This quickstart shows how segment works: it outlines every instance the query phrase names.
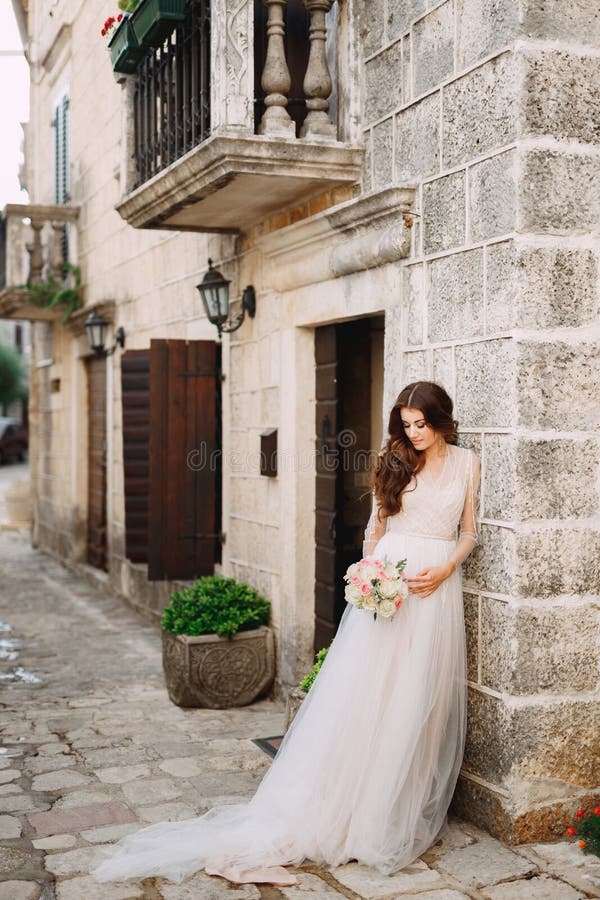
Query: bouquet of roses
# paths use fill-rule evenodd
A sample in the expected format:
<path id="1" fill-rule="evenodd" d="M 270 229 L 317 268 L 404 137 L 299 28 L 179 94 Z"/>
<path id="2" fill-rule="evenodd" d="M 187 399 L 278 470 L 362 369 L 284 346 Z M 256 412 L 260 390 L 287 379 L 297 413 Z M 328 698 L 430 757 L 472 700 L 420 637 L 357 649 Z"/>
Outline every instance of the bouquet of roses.
<path id="1" fill-rule="evenodd" d="M 403 573 L 407 560 L 391 563 L 386 556 L 382 561 L 370 555 L 351 565 L 344 576 L 346 582 L 345 599 L 360 609 L 367 609 L 373 611 L 375 619 L 378 614 L 386 618 L 391 618 L 409 595 L 408 585 Z"/>

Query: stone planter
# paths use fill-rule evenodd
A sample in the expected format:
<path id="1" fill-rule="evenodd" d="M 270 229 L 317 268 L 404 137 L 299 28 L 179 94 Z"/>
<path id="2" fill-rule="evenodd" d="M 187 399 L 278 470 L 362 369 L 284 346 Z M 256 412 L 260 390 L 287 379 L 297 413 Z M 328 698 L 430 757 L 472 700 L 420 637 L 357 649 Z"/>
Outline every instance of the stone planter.
<path id="1" fill-rule="evenodd" d="M 222 709 L 250 704 L 270 688 L 274 680 L 275 668 L 274 637 L 270 629 L 264 625 L 256 629 L 239 632 L 229 639 L 212 634 L 193 637 L 163 632 L 163 666 L 169 698 L 178 706 L 185 707 Z"/>
<path id="2" fill-rule="evenodd" d="M 139 45 L 133 30 L 130 17 L 125 16 L 116 29 L 108 44 L 113 71 L 122 74 L 131 74 L 135 72 L 140 62 L 147 51 Z"/>
<path id="3" fill-rule="evenodd" d="M 132 24 L 138 43 L 145 48 L 156 47 L 160 46 L 166 37 L 168 37 L 177 23 L 185 19 L 187 0 L 141 0 L 132 15 Z"/>

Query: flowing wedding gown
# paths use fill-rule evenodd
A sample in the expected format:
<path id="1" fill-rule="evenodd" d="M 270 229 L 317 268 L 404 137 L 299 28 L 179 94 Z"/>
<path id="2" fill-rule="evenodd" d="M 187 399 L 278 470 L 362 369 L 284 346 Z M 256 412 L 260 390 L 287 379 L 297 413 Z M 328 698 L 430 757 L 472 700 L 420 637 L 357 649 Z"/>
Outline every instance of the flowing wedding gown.
<path id="1" fill-rule="evenodd" d="M 393 618 L 386 619 L 348 605 L 324 664 L 253 798 L 246 803 L 217 807 L 202 816 L 185 821 L 155 824 L 123 839 L 93 873 L 100 882 L 159 875 L 177 882 L 200 869 L 239 882 L 296 883 L 296 877 L 282 866 L 308 860 L 337 866 L 354 859 L 389 875 L 409 864 L 432 844 L 444 825 L 461 763 L 466 728 L 466 670 L 460 564 L 477 542 L 477 505 L 480 461 L 471 451 L 448 443 L 444 467 L 437 479 L 423 471 L 405 488 L 402 511 L 380 523 L 374 507 L 365 535 L 364 552 L 395 561 L 406 558 L 406 576 L 453 559 L 458 568 L 428 598 L 411 594 Z"/>

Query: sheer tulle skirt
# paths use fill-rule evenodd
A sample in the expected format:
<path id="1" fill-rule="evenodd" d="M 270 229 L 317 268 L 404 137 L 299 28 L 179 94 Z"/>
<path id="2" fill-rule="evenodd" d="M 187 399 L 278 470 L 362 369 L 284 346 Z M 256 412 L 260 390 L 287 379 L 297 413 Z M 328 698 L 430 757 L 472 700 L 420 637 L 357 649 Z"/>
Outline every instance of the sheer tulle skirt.
<path id="1" fill-rule="evenodd" d="M 348 606 L 323 667 L 253 798 L 247 803 L 218 807 L 197 819 L 153 825 L 123 839 L 93 874 L 102 881 L 157 875 L 177 881 L 204 867 L 239 881 L 280 880 L 274 867 L 301 863 L 305 858 L 335 866 L 354 859 L 390 874 L 410 863 L 432 844 L 443 825 L 459 771 L 464 745 L 466 719 L 466 678 L 461 576 L 459 569 L 426 599 L 411 595 L 391 621 Z M 446 561 L 456 543 L 387 531 L 374 552 L 393 560 L 407 558 L 406 574 Z"/>

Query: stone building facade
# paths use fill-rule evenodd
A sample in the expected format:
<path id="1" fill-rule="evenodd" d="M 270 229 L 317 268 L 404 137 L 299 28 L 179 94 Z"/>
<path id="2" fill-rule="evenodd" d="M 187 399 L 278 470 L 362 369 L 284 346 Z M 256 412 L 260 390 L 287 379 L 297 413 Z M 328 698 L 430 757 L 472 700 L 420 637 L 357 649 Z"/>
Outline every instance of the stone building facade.
<path id="1" fill-rule="evenodd" d="M 79 211 L 70 228 L 85 287 L 86 313 L 94 307 L 126 332 L 126 351 L 148 349 L 152 340 L 214 341 L 217 333 L 204 315 L 194 286 L 205 274 L 209 255 L 230 281 L 236 305 L 246 284 L 256 289 L 257 313 L 222 343 L 220 523 L 226 537 L 216 569 L 246 580 L 271 597 L 277 648 L 280 687 L 293 685 L 310 664 L 316 629 L 336 625 L 332 581 L 365 522 L 365 471 L 332 476 L 326 460 L 343 458 L 344 441 L 365 452 L 378 449 L 390 404 L 404 384 L 417 379 L 439 380 L 455 398 L 461 444 L 475 448 L 482 460 L 481 540 L 464 569 L 470 700 L 467 748 L 454 804 L 460 812 L 503 838 L 518 842 L 561 835 L 576 808 L 600 790 L 598 645 L 600 574 L 598 343 L 600 180 L 600 12 L 594 0 L 565 4 L 557 0 L 345 0 L 305 3 L 315 16 L 327 13 L 327 44 L 313 37 L 315 86 L 307 91 L 313 109 L 327 116 L 322 91 L 325 50 L 334 79 L 333 126 L 318 117 L 303 135 L 285 120 L 275 60 L 282 62 L 274 22 L 262 80 L 274 115 L 255 119 L 260 17 L 250 0 L 211 3 L 210 138 L 141 183 L 135 169 L 135 85 L 131 77 L 115 82 L 99 30 L 110 3 L 30 0 L 28 18 L 32 87 L 28 180 L 32 204 L 52 204 L 53 175 L 43 156 L 52 139 L 52 110 L 69 97 L 68 203 Z M 89 350 L 79 312 L 67 325 L 37 321 L 33 327 L 32 406 L 35 542 L 68 562 L 88 562 L 90 401 Z M 106 584 L 156 618 L 176 580 L 149 581 L 147 567 L 127 557 L 122 377 L 119 350 L 106 362 Z M 276 478 L 260 475 L 261 434 L 277 429 L 279 469 Z M 1 307 L 4 315 L 26 315 L 15 299 Z M 286 3 L 270 2 L 269 15 L 283 14 Z"/>

